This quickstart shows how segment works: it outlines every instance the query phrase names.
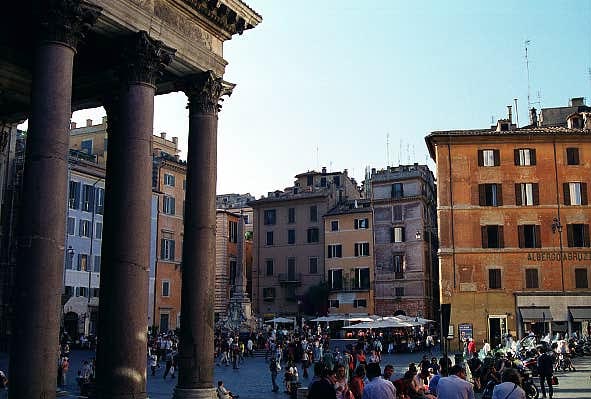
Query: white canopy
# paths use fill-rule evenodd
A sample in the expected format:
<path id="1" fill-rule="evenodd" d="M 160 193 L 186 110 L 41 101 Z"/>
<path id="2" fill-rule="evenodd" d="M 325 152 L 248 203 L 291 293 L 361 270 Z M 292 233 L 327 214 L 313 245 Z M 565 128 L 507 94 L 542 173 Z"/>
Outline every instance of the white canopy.
<path id="1" fill-rule="evenodd" d="M 293 324 L 295 320 L 282 317 L 276 317 L 276 318 L 269 320 L 265 321 L 265 323 L 286 323 Z"/>
<path id="2" fill-rule="evenodd" d="M 402 320 L 396 317 L 385 317 L 376 320 L 364 322 L 349 326 L 344 327 L 342 328 L 349 329 L 368 329 L 391 328 L 401 328 L 417 326 L 422 324 L 412 321 L 408 321 Z"/>

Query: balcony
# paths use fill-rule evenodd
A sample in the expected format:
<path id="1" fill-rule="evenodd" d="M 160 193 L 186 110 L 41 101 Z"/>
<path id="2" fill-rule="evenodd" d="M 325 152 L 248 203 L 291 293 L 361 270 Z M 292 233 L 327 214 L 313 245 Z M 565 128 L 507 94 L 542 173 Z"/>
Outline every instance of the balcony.
<path id="1" fill-rule="evenodd" d="M 300 273 L 282 273 L 278 274 L 278 280 L 281 285 L 301 285 L 302 279 L 302 274 Z"/>
<path id="2" fill-rule="evenodd" d="M 341 284 L 334 284 L 334 288 L 330 281 L 329 284 L 329 290 L 332 292 L 361 292 L 370 290 L 370 284 L 366 282 L 364 283 L 360 283 L 355 280 L 346 281 L 346 280 L 341 282 Z"/>

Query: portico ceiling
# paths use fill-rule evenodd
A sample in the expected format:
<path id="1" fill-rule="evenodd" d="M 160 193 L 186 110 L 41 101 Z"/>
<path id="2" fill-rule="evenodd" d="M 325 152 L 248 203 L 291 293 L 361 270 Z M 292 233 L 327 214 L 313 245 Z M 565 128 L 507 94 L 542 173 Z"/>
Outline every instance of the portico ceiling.
<path id="1" fill-rule="evenodd" d="M 102 8 L 100 17 L 84 40 L 79 44 L 74 67 L 72 109 L 75 110 L 102 105 L 102 96 L 118 87 L 117 75 L 121 65 L 122 42 L 125 36 L 143 30 L 153 38 L 176 50 L 174 58 L 157 84 L 157 95 L 177 90 L 175 84 L 182 77 L 203 71 L 211 70 L 218 76 L 222 76 L 227 63 L 223 58 L 223 43 L 234 35 L 254 27 L 262 21 L 262 17 L 240 0 L 88 0 L 88 2 Z M 34 52 L 42 0 L 21 0 L 3 8 L 3 22 L 0 26 L 0 120 L 7 121 L 25 119 L 28 113 Z"/>

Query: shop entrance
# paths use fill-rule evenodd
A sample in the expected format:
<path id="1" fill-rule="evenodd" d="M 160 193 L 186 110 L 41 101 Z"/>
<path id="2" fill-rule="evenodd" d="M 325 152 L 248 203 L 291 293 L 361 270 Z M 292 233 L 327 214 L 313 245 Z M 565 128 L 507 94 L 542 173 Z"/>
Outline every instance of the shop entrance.
<path id="1" fill-rule="evenodd" d="M 488 329 L 489 331 L 488 338 L 492 348 L 495 348 L 504 343 L 503 339 L 507 334 L 507 315 L 489 315 L 488 322 Z"/>

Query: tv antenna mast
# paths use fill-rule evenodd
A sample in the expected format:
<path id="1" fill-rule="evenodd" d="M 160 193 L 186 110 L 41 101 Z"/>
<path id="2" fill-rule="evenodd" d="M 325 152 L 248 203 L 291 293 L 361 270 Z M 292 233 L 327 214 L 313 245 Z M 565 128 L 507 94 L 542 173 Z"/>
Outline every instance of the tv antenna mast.
<path id="1" fill-rule="evenodd" d="M 527 76 L 527 95 L 528 113 L 531 108 L 530 93 L 530 79 L 529 64 L 528 51 L 528 47 L 531 43 L 531 41 L 529 40 L 525 40 L 524 45 L 525 53 L 525 57 Z"/>
<path id="2" fill-rule="evenodd" d="M 389 140 L 390 136 L 388 132 L 387 134 L 386 141 L 387 160 L 387 166 L 390 166 L 390 157 Z"/>

